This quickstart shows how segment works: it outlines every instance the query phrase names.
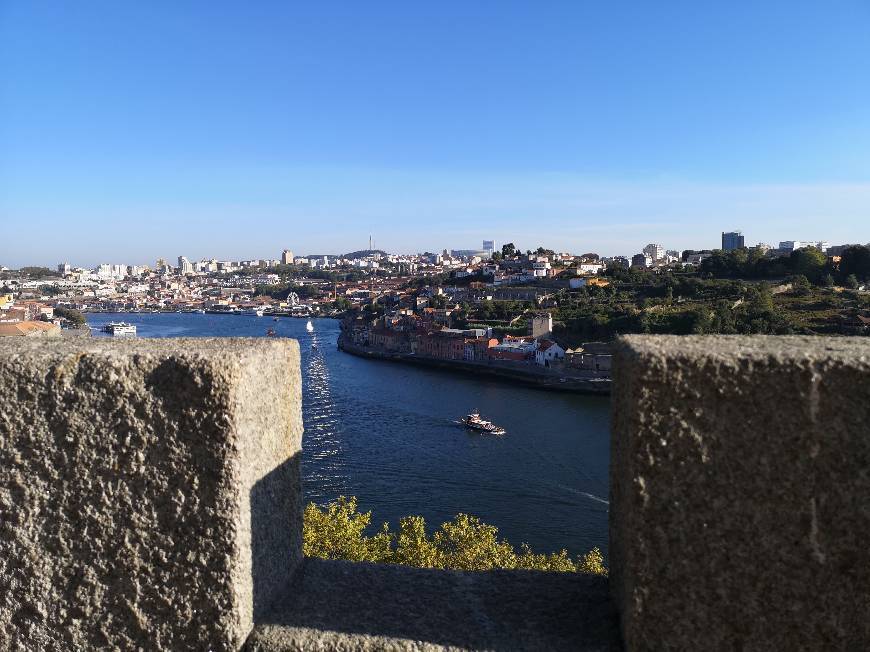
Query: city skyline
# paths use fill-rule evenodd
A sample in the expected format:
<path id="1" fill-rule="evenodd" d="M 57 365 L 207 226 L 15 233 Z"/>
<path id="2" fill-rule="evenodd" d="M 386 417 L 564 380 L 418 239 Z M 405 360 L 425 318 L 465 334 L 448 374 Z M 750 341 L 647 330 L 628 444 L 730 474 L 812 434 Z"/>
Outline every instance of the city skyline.
<path id="1" fill-rule="evenodd" d="M 743 230 L 749 244 L 787 239 L 870 242 L 870 90 L 863 76 L 870 63 L 870 10 L 865 3 L 767 3 L 762 7 L 674 5 L 622 7 L 504 3 L 498 9 L 447 2 L 434 9 L 384 1 L 360 11 L 352 5 L 298 7 L 265 2 L 255 10 L 231 6 L 126 6 L 94 2 L 69 7 L 12 1 L 0 10 L 0 220 L 4 228 L 0 265 L 52 264 L 69 258 L 91 266 L 108 259 L 146 262 L 157 256 L 273 257 L 274 244 L 336 254 L 364 248 L 370 232 L 384 250 L 406 253 L 436 248 L 476 246 L 483 238 L 606 255 L 631 255 L 647 242 L 662 242 L 667 248 L 715 248 L 721 231 Z"/>

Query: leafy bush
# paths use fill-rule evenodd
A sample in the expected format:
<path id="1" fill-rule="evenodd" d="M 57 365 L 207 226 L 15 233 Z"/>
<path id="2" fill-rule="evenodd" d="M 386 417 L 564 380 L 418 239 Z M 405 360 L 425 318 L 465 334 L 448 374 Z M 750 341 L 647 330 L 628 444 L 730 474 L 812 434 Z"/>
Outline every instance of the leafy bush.
<path id="1" fill-rule="evenodd" d="M 479 571 L 498 569 L 518 569 L 559 572 L 576 572 L 600 575 L 608 574 L 601 551 L 597 548 L 572 560 L 565 550 L 549 554 L 535 553 L 524 543 L 518 553 L 509 542 L 498 539 L 498 529 L 471 515 L 459 514 L 451 521 L 443 524 L 429 537 L 424 520 L 420 515 L 401 518 L 398 533 L 391 532 L 386 522 L 374 536 L 364 534 L 371 521 L 371 512 L 358 513 L 356 497 L 342 497 L 322 508 L 312 503 L 307 504 L 304 514 L 303 551 L 306 556 L 323 558 L 400 564 L 419 567 Z"/>

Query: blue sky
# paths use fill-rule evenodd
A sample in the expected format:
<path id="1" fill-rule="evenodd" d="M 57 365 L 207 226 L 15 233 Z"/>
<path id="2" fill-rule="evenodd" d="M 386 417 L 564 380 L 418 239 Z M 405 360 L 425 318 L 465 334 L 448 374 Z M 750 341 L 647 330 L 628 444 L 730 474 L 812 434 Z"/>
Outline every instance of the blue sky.
<path id="1" fill-rule="evenodd" d="M 285 246 L 299 253 L 340 252 L 366 247 L 370 232 L 380 247 L 397 251 L 476 247 L 484 237 L 532 248 L 631 254 L 652 240 L 671 248 L 716 247 L 720 231 L 740 227 L 750 242 L 824 238 L 836 243 L 870 241 L 870 2 L 814 2 L 375 2 L 41 2 L 4 0 L 0 13 L 0 265 L 152 261 L 159 257 L 275 258 Z"/>

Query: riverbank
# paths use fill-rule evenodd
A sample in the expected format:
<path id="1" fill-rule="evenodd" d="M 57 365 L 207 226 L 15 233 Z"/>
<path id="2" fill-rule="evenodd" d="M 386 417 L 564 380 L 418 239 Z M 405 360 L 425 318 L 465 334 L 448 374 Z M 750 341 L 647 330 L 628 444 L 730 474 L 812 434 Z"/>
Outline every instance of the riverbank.
<path id="1" fill-rule="evenodd" d="M 610 394 L 611 380 L 607 378 L 580 377 L 572 375 L 563 375 L 554 370 L 515 366 L 496 362 L 477 362 L 454 360 L 444 360 L 409 354 L 390 353 L 352 344 L 342 333 L 338 339 L 338 349 L 359 357 L 405 363 L 457 372 L 478 377 L 484 376 L 543 389 L 587 394 L 606 395 Z"/>

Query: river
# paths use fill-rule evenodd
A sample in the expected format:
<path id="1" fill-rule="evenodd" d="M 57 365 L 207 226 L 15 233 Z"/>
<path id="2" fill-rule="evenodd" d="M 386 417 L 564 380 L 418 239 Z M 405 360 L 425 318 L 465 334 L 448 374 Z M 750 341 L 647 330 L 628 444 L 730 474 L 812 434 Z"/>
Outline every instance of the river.
<path id="1" fill-rule="evenodd" d="M 302 354 L 304 440 L 302 461 L 305 501 L 326 502 L 340 495 L 356 495 L 362 510 L 371 510 L 373 526 L 387 520 L 394 529 L 402 515 L 423 515 L 431 528 L 463 511 L 499 528 L 500 535 L 516 546 L 527 541 L 536 551 L 549 552 L 565 548 L 574 556 L 597 546 L 606 553 L 608 512 L 609 400 L 605 397 L 560 393 L 404 364 L 358 358 L 337 350 L 338 320 L 316 319 L 311 334 L 302 319 L 202 314 L 92 314 L 86 315 L 97 336 L 102 336 L 98 329 L 108 321 L 126 321 L 137 325 L 138 337 L 262 337 L 270 327 L 280 336 L 298 339 Z M 508 429 L 502 438 L 469 433 L 453 422 L 476 407 L 484 417 Z"/>

